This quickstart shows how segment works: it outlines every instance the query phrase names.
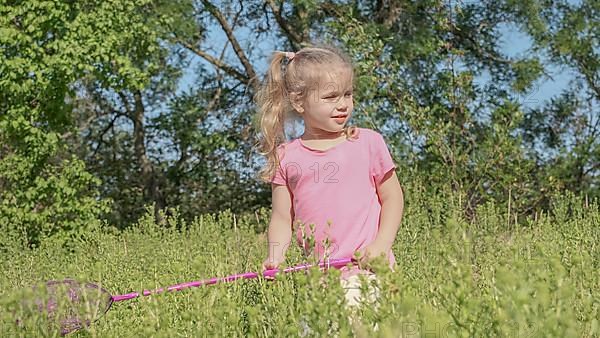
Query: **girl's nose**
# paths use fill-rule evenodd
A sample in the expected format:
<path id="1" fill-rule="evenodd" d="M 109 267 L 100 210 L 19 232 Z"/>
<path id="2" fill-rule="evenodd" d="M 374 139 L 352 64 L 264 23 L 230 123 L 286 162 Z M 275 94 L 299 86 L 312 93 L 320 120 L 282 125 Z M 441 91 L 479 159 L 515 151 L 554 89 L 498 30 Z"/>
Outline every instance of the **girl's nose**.
<path id="1" fill-rule="evenodd" d="M 345 110 L 347 109 L 349 104 L 347 98 L 343 97 L 338 101 L 338 103 L 336 109 L 339 110 Z"/>

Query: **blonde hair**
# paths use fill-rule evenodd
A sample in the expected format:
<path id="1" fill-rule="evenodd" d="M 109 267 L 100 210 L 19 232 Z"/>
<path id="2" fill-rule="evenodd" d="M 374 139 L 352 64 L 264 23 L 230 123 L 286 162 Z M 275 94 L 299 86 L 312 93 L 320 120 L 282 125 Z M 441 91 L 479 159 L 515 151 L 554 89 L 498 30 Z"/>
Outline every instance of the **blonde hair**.
<path id="1" fill-rule="evenodd" d="M 292 92 L 297 100 L 303 98 L 311 88 L 310 85 L 317 83 L 321 75 L 317 66 L 335 64 L 345 66 L 354 74 L 351 60 L 343 51 L 331 46 L 312 48 L 303 48 L 294 54 L 293 59 L 286 63 L 282 62 L 287 58 L 286 52 L 274 52 L 267 73 L 263 82 L 254 97 L 258 107 L 258 119 L 261 135 L 259 142 L 259 153 L 267 158 L 266 164 L 259 173 L 260 179 L 265 182 L 271 181 L 280 162 L 277 152 L 277 148 L 286 141 L 285 122 L 295 113 L 290 101 L 290 96 Z M 343 132 L 347 139 L 355 139 L 359 132 L 355 126 L 345 126 Z"/>

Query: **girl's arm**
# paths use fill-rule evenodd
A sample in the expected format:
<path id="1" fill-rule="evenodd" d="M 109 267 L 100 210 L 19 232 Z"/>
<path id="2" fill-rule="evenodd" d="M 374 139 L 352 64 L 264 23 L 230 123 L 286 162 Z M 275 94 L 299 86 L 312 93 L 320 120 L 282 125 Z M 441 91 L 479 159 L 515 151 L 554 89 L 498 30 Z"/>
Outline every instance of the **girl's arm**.
<path id="1" fill-rule="evenodd" d="M 268 251 L 267 258 L 263 264 L 263 268 L 268 269 L 276 268 L 284 261 L 286 252 L 290 244 L 292 232 L 293 209 L 292 207 L 291 194 L 286 185 L 280 185 L 272 184 L 272 210 L 271 219 L 269 224 L 267 233 L 268 245 Z"/>
<path id="2" fill-rule="evenodd" d="M 396 174 L 394 170 L 390 170 L 383 178 L 381 182 L 377 187 L 377 193 L 379 197 L 381 205 L 380 226 L 375 242 L 387 253 L 392 247 L 403 216 L 404 200 L 404 195 Z"/>
<path id="3" fill-rule="evenodd" d="M 395 170 L 391 170 L 385 174 L 380 183 L 376 187 L 378 196 L 381 204 L 380 223 L 378 232 L 375 240 L 366 247 L 362 251 L 358 260 L 360 266 L 368 266 L 370 260 L 378 257 L 382 255 L 387 256 L 392 247 L 402 219 L 404 203 L 404 198 L 402 189 L 396 175 Z"/>

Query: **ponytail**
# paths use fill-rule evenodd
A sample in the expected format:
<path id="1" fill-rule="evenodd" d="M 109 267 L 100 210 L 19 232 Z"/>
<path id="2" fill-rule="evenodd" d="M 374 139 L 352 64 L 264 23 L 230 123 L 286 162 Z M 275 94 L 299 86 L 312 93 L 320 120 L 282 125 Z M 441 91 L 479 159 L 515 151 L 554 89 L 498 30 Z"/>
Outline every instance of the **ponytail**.
<path id="1" fill-rule="evenodd" d="M 256 93 L 255 100 L 258 106 L 260 130 L 262 134 L 259 145 L 259 153 L 267 158 L 267 164 L 260 170 L 259 175 L 260 179 L 266 182 L 270 182 L 279 164 L 277 149 L 279 145 L 285 142 L 285 132 L 284 128 L 285 118 L 290 109 L 287 90 L 285 84 L 284 73 L 281 68 L 282 62 L 286 57 L 285 52 L 275 52 L 272 58 L 264 82 Z"/>

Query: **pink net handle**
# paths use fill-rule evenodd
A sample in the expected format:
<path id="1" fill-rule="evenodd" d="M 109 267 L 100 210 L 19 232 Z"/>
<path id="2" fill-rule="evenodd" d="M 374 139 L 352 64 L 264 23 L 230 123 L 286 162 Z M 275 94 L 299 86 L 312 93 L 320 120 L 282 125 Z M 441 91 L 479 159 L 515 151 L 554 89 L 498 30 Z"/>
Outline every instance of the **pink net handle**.
<path id="1" fill-rule="evenodd" d="M 177 291 L 192 287 L 197 287 L 225 282 L 230 282 L 239 279 L 251 279 L 259 277 L 261 274 L 256 272 L 248 272 L 244 273 L 238 274 L 220 278 L 211 278 L 206 280 L 189 282 L 173 285 L 165 288 L 161 288 L 153 290 L 145 290 L 141 293 L 135 292 L 113 296 L 112 298 L 113 302 L 117 302 L 132 299 L 141 296 L 147 296 L 160 293 L 167 291 Z M 311 264 L 303 264 L 292 267 L 289 267 L 281 271 L 277 269 L 266 270 L 262 272 L 262 277 L 273 277 L 280 272 L 286 273 L 307 270 L 314 266 Z M 325 269 L 334 268 L 340 268 L 353 263 L 352 258 L 344 258 L 340 259 L 334 259 L 321 262 L 318 264 L 319 268 Z"/>

